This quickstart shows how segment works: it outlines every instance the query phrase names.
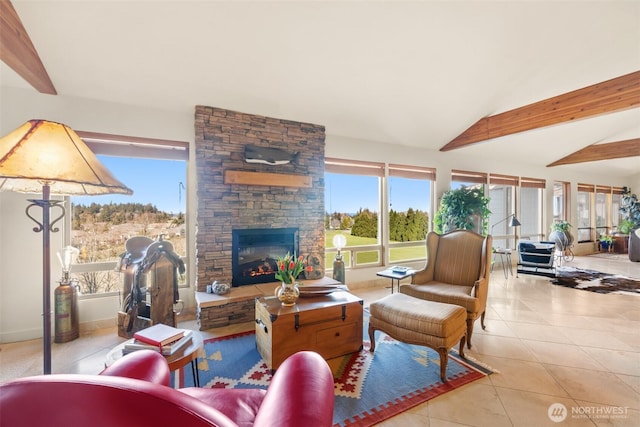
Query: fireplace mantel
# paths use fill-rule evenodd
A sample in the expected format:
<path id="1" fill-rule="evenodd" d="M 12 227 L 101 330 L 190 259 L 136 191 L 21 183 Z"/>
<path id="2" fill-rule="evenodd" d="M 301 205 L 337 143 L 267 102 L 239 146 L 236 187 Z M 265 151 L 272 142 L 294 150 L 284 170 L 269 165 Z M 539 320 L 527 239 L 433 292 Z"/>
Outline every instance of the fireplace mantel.
<path id="1" fill-rule="evenodd" d="M 310 188 L 312 185 L 312 180 L 310 176 L 300 175 L 272 173 L 239 171 L 233 170 L 225 170 L 224 184 L 231 184 L 257 185 L 266 186 L 276 186 L 302 188 Z"/>

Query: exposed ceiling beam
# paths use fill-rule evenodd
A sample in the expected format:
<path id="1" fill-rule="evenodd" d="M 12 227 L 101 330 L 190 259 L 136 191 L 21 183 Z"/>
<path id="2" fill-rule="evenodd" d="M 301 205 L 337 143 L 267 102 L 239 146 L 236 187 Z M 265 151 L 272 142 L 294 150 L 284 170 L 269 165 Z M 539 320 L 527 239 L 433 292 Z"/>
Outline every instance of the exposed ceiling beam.
<path id="1" fill-rule="evenodd" d="M 626 140 L 608 143 L 590 145 L 558 160 L 546 166 L 548 167 L 602 160 L 640 156 L 640 138 Z"/>
<path id="2" fill-rule="evenodd" d="M 449 151 L 490 139 L 525 131 L 589 117 L 610 113 L 640 106 L 640 70 L 632 73 L 528 105 L 519 108 L 481 119 L 460 135 L 440 149 L 440 151 Z"/>
<path id="3" fill-rule="evenodd" d="M 0 0 L 0 59 L 37 90 L 42 93 L 55 95 L 57 92 L 36 50 L 31 41 L 29 36 L 22 23 L 13 6 L 9 0 Z"/>

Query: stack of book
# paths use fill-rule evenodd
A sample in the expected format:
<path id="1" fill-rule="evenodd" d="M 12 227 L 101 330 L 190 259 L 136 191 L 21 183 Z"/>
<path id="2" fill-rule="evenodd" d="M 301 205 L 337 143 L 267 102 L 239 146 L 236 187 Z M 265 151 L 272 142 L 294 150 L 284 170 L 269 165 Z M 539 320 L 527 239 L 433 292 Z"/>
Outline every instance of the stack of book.
<path id="1" fill-rule="evenodd" d="M 134 333 L 134 340 L 126 343 L 123 349 L 123 354 L 127 354 L 137 350 L 148 349 L 160 352 L 166 356 L 171 355 L 187 345 L 191 340 L 192 331 L 188 330 L 175 328 L 164 324 L 157 324 Z"/>

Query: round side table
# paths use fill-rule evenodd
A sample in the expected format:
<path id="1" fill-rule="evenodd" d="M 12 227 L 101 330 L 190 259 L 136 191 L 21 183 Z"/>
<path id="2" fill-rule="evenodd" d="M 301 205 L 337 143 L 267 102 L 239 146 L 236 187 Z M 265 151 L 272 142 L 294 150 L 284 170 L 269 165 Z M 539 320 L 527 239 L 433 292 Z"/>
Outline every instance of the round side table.
<path id="1" fill-rule="evenodd" d="M 197 360 L 203 351 L 203 337 L 196 331 L 192 331 L 191 340 L 189 344 L 172 354 L 164 356 L 168 363 L 170 371 L 172 372 L 184 367 L 190 363 L 195 385 L 196 387 L 200 387 L 199 375 L 197 367 Z M 109 366 L 119 359 L 123 357 L 123 349 L 127 343 L 131 343 L 135 340 L 131 339 L 122 343 L 110 350 L 106 357 L 105 363 L 105 367 Z"/>

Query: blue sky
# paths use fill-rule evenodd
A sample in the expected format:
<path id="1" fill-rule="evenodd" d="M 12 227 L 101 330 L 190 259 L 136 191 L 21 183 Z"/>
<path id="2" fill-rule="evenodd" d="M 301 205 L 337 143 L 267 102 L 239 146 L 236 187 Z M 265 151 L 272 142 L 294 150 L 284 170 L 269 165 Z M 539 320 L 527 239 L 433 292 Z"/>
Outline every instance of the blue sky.
<path id="1" fill-rule="evenodd" d="M 378 177 L 340 174 L 326 174 L 325 179 L 325 210 L 331 213 L 336 212 L 356 213 L 361 208 L 367 208 L 373 211 L 379 211 Z M 389 181 L 389 201 L 392 209 L 399 211 L 406 211 L 409 207 L 427 212 L 430 205 L 430 189 L 427 181 L 392 177 Z"/>
<path id="2" fill-rule="evenodd" d="M 105 156 L 98 156 L 99 159 L 116 178 L 135 192 L 132 196 L 115 195 L 72 197 L 74 203 L 88 205 L 92 203 L 106 204 L 111 203 L 152 203 L 160 210 L 176 214 L 186 211 L 186 191 L 181 185 L 186 185 L 186 162 L 181 161 L 142 159 Z M 325 179 L 325 210 L 329 212 L 338 212 L 355 213 L 361 208 L 367 208 L 373 211 L 378 211 L 378 177 L 338 174 L 326 174 Z M 426 181 L 391 177 L 389 183 L 391 208 L 397 211 L 405 211 L 410 207 L 425 211 L 429 210 L 430 190 Z"/>
<path id="3" fill-rule="evenodd" d="M 110 172 L 121 182 L 134 191 L 132 196 L 112 194 L 101 196 L 72 197 L 73 203 L 88 205 L 92 203 L 106 204 L 111 203 L 152 203 L 160 210 L 175 214 L 186 211 L 186 191 L 180 184 L 186 185 L 186 162 L 182 161 L 143 159 L 105 156 L 98 156 L 99 159 Z"/>

